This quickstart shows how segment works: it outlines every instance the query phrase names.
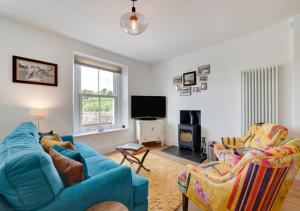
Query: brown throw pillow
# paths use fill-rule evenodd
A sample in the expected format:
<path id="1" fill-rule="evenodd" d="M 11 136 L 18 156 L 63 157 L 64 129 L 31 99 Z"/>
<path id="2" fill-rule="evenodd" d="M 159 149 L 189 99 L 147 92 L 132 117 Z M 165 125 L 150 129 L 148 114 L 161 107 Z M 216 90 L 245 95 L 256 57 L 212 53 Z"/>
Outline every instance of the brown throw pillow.
<path id="1" fill-rule="evenodd" d="M 58 145 L 62 147 L 67 148 L 71 150 L 76 151 L 75 147 L 71 144 L 72 143 L 67 141 L 65 142 L 58 142 L 53 140 L 47 139 L 42 139 L 40 142 L 40 143 L 46 152 L 49 152 L 49 149 L 53 147 L 54 145 Z"/>
<path id="2" fill-rule="evenodd" d="M 65 185 L 66 186 L 70 186 L 80 182 L 84 180 L 84 165 L 79 162 L 72 159 L 66 157 L 62 155 L 53 149 L 51 147 L 49 150 L 49 154 L 51 157 L 54 165 Z"/>

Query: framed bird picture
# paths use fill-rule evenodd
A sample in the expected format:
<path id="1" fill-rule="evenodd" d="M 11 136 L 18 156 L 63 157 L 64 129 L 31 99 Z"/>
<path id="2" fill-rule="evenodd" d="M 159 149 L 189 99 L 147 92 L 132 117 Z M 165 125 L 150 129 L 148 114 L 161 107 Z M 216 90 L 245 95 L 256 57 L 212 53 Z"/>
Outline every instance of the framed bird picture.
<path id="1" fill-rule="evenodd" d="M 13 57 L 13 82 L 21 83 L 34 84 L 52 86 L 57 86 L 57 64 L 31 59 L 22 57 L 14 56 Z"/>

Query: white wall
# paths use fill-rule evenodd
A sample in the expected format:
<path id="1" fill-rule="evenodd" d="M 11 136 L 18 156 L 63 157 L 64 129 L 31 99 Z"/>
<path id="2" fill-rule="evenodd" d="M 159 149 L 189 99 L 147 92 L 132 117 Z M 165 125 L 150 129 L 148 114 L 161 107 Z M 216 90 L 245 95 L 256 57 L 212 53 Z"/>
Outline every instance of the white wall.
<path id="1" fill-rule="evenodd" d="M 300 89 L 300 82 L 299 84 L 300 78 L 300 14 L 296 16 L 295 15 L 293 24 L 294 28 L 294 55 L 295 65 L 294 84 L 295 88 L 294 93 L 294 98 L 295 102 L 294 103 L 295 113 L 294 117 L 295 117 L 294 121 L 296 134 L 299 138 L 300 136 Z"/>
<path id="2" fill-rule="evenodd" d="M 291 82 L 293 78 L 293 32 L 288 21 L 286 21 L 275 26 L 229 41 L 204 49 L 200 50 L 178 57 L 157 65 L 153 67 L 153 80 L 155 83 L 153 94 L 168 96 L 167 117 L 167 127 L 166 131 L 167 141 L 170 144 L 177 144 L 177 126 L 179 122 L 179 111 L 185 109 L 190 110 L 202 110 L 202 135 L 210 140 L 218 140 L 223 136 L 238 136 L 241 132 L 241 90 L 240 73 L 242 69 L 249 67 L 264 65 L 276 64 L 280 65 L 279 80 L 279 122 L 289 127 L 292 134 L 293 132 L 293 110 L 291 107 L 293 100 L 293 85 Z M 196 70 L 199 65 L 211 64 L 211 75 L 209 75 L 208 90 L 201 93 L 186 97 L 179 95 L 172 84 L 172 77 L 187 72 Z"/>
<path id="3" fill-rule="evenodd" d="M 44 31 L 11 20 L 0 18 L 0 139 L 9 133 L 16 125 L 23 121 L 30 120 L 29 114 L 29 110 L 33 108 L 43 108 L 49 110 L 48 118 L 41 125 L 41 130 L 46 131 L 52 129 L 57 133 L 62 134 L 73 134 L 73 51 L 79 52 L 128 66 L 128 95 L 139 94 L 147 94 L 151 84 L 148 80 L 150 75 L 149 67 L 137 62 L 95 47 L 69 39 L 65 37 Z M 16 83 L 12 83 L 12 55 L 21 56 L 58 64 L 58 87 L 54 87 Z M 117 132 L 87 136 L 81 138 L 98 149 L 106 148 L 133 140 L 133 130 L 125 130 Z"/>
<path id="4" fill-rule="evenodd" d="M 49 110 L 49 117 L 41 126 L 42 131 L 53 129 L 58 133 L 63 134 L 73 133 L 73 52 L 79 52 L 128 66 L 128 88 L 127 95 L 166 95 L 168 99 L 166 134 L 168 144 L 177 144 L 177 125 L 179 121 L 179 110 L 186 109 L 198 109 L 202 111 L 202 134 L 212 140 L 216 140 L 225 135 L 240 135 L 240 72 L 243 68 L 262 65 L 277 64 L 281 66 L 280 72 L 279 91 L 280 97 L 279 108 L 279 122 L 289 127 L 292 135 L 296 134 L 300 126 L 300 121 L 296 118 L 300 100 L 298 83 L 300 66 L 300 40 L 300 19 L 298 15 L 295 19 L 295 30 L 290 29 L 288 20 L 272 27 L 223 43 L 178 57 L 157 65 L 151 68 L 142 64 L 115 54 L 51 33 L 34 28 L 8 19 L 0 18 L 0 105 L 0 138 L 4 137 L 19 123 L 30 119 L 28 113 L 31 108 L 44 108 Z M 58 64 L 58 87 L 53 87 L 12 83 L 12 54 L 51 62 Z M 211 64 L 212 73 L 209 77 L 208 90 L 204 92 L 187 97 L 180 97 L 172 84 L 172 77 L 189 71 L 196 70 L 197 66 Z M 81 137 L 80 139 L 98 149 L 106 151 L 117 145 L 133 140 L 134 136 L 133 129 L 133 122 L 129 121 L 130 130 L 126 130 Z M 130 103 L 123 108 L 129 110 Z M 294 64 L 297 71 L 294 71 Z"/>

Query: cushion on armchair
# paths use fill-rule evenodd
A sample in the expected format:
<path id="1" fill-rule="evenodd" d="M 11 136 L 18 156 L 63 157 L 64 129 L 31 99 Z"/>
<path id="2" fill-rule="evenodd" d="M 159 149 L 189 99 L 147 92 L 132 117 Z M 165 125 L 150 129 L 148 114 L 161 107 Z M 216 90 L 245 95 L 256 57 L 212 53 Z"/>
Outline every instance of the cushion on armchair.
<path id="1" fill-rule="evenodd" d="M 244 142 L 244 146 L 247 147 L 261 148 L 261 149 L 265 148 L 269 148 L 275 146 L 277 146 L 287 138 L 288 132 L 287 128 L 281 125 L 273 124 L 263 124 L 254 131 L 252 137 Z"/>
<path id="2" fill-rule="evenodd" d="M 288 134 L 287 128 L 281 125 L 273 124 L 253 124 L 244 136 L 240 137 L 226 137 L 222 138 L 222 144 L 218 144 L 214 145 L 214 151 L 219 161 L 229 165 L 234 166 L 238 163 L 242 156 L 235 152 L 235 148 L 241 148 L 243 147 L 261 149 L 267 149 L 276 146 L 280 145 L 286 138 Z"/>
<path id="3" fill-rule="evenodd" d="M 220 162 L 224 163 L 233 167 L 234 166 L 239 162 L 242 157 L 242 156 L 235 154 L 233 150 L 231 149 L 226 149 L 224 145 L 222 144 L 215 144 L 214 147 L 214 151 Z"/>

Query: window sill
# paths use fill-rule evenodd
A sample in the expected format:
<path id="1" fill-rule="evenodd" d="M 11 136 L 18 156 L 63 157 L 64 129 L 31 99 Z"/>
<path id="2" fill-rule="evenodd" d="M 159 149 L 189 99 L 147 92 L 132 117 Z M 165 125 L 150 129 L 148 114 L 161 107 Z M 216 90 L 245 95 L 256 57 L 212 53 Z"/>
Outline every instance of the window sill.
<path id="1" fill-rule="evenodd" d="M 108 133 L 116 132 L 121 131 L 129 130 L 129 128 L 117 128 L 113 129 L 108 129 L 100 132 L 100 131 L 84 132 L 75 134 L 74 137 L 80 137 L 94 135 Z"/>

